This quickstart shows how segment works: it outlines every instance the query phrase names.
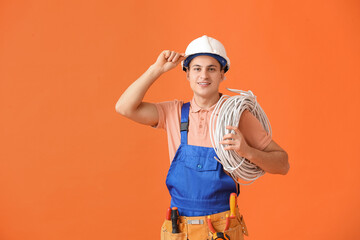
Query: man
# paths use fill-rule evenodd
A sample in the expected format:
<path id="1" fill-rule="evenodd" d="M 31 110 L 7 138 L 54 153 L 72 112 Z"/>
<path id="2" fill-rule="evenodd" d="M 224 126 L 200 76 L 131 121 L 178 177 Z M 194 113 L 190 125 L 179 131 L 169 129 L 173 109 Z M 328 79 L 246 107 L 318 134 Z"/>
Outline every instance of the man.
<path id="1" fill-rule="evenodd" d="M 177 207 L 180 215 L 180 233 L 171 233 L 172 229 L 171 222 L 165 221 L 162 230 L 162 239 L 186 239 L 195 240 L 208 239 L 211 235 L 205 216 L 209 216 L 214 225 L 224 228 L 226 215 L 229 209 L 229 197 L 232 192 L 238 192 L 237 185 L 214 158 L 216 152 L 212 149 L 209 134 L 209 118 L 220 97 L 219 84 L 223 81 L 230 66 L 230 61 L 222 44 L 217 40 L 207 36 L 203 36 L 191 42 L 184 53 L 179 53 L 167 50 L 163 51 L 145 73 L 126 89 L 116 104 L 116 111 L 126 117 L 139 123 L 167 130 L 171 163 L 166 182 L 172 199 L 171 206 Z M 238 128 L 233 126 L 227 126 L 228 129 L 234 130 L 235 134 L 227 134 L 220 143 L 228 146 L 224 150 L 233 150 L 239 155 L 247 159 L 269 173 L 276 174 L 287 174 L 289 166 L 287 153 L 279 145 L 275 143 L 262 127 L 260 123 L 249 111 L 245 111 L 241 116 Z M 161 75 L 175 68 L 181 62 L 194 95 L 190 104 L 175 100 L 170 102 L 156 103 L 143 102 L 143 98 L 150 87 Z M 243 239 L 243 235 L 246 231 L 241 215 L 237 212 L 237 218 L 230 221 L 230 227 L 225 233 L 232 239 Z M 215 229 L 220 232 L 225 229 Z"/>

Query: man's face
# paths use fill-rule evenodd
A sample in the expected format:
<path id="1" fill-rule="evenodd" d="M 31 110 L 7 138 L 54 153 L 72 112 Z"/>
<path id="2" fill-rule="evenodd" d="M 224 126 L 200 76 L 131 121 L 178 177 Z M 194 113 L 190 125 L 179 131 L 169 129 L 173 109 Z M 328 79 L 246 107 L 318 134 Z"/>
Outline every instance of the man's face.
<path id="1" fill-rule="evenodd" d="M 208 56 L 204 55 L 200 55 L 191 60 L 189 67 L 187 71 L 187 78 L 190 82 L 190 86 L 195 94 L 205 98 L 211 97 L 215 94 L 218 94 L 219 84 L 224 78 L 224 72 L 221 68 L 220 64 L 215 58 Z"/>

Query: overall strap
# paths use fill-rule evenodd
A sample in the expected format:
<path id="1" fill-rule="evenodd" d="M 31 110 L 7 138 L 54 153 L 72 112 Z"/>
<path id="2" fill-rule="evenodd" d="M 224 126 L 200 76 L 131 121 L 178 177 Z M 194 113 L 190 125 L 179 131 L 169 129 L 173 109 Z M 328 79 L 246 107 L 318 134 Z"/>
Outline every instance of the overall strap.
<path id="1" fill-rule="evenodd" d="M 187 144 L 188 131 L 189 123 L 189 116 L 190 102 L 186 102 L 188 103 L 184 103 L 181 110 L 181 123 L 180 127 L 181 139 L 181 144 Z"/>

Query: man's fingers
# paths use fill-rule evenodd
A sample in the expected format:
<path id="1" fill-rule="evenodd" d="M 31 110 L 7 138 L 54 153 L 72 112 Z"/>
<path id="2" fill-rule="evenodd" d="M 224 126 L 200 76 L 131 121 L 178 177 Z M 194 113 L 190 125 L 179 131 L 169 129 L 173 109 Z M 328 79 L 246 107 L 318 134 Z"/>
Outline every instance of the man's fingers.
<path id="1" fill-rule="evenodd" d="M 177 57 L 176 55 L 176 61 L 174 58 L 173 62 L 177 64 L 178 64 L 182 61 L 186 59 L 185 57 L 181 56 L 181 55 L 180 53 Z"/>
<path id="2" fill-rule="evenodd" d="M 234 134 L 230 133 L 225 135 L 224 135 L 223 139 L 226 140 L 224 139 L 229 139 L 229 138 L 233 139 L 234 138 Z"/>
<path id="3" fill-rule="evenodd" d="M 179 61 L 182 61 L 186 59 L 186 57 L 184 56 L 180 56 Z"/>
<path id="4" fill-rule="evenodd" d="M 237 143 L 233 140 L 225 140 L 218 142 L 223 145 L 234 145 Z"/>
<path id="5" fill-rule="evenodd" d="M 233 146 L 228 146 L 224 147 L 224 150 L 235 150 L 237 149 Z"/>
<path id="6" fill-rule="evenodd" d="M 172 62 L 176 63 L 178 60 L 180 56 L 179 52 L 178 54 L 177 52 L 172 60 Z"/>
<path id="7" fill-rule="evenodd" d="M 185 53 L 179 53 L 175 51 L 167 50 L 163 50 L 156 60 L 155 64 L 163 69 L 163 72 L 166 72 L 172 69 L 178 65 L 181 61 L 185 59 Z"/>
<path id="8" fill-rule="evenodd" d="M 169 62 L 172 62 L 177 63 L 175 62 L 181 61 L 185 59 L 185 53 L 180 53 L 173 51 L 168 50 L 164 50 L 163 53 L 164 58 Z"/>
<path id="9" fill-rule="evenodd" d="M 234 126 L 227 126 L 226 129 L 233 130 L 238 134 L 241 134 L 240 130 L 236 127 Z"/>
<path id="10" fill-rule="evenodd" d="M 179 56 L 180 56 L 179 60 L 181 61 L 186 59 L 185 54 L 186 53 L 180 53 Z"/>
<path id="11" fill-rule="evenodd" d="M 167 60 L 168 62 L 172 62 L 177 53 L 173 51 L 172 50 L 170 56 Z"/>
<path id="12" fill-rule="evenodd" d="M 169 50 L 164 50 L 163 52 L 165 59 L 168 59 L 170 55 L 171 51 Z"/>
<path id="13" fill-rule="evenodd" d="M 173 51 L 170 51 L 169 55 L 167 59 L 168 62 L 171 61 L 172 57 Z"/>
<path id="14" fill-rule="evenodd" d="M 232 130 L 236 130 L 237 128 L 233 126 L 229 126 L 231 125 L 227 126 L 226 125 L 226 129 Z"/>

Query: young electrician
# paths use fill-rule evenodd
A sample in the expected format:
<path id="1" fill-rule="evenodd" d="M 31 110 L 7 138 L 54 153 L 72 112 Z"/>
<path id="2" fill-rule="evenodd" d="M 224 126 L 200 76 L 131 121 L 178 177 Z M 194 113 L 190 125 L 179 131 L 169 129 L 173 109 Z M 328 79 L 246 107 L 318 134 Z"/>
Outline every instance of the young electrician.
<path id="1" fill-rule="evenodd" d="M 161 239 L 175 239 L 170 235 L 177 234 L 177 239 L 204 240 L 212 236 L 209 229 L 206 216 L 210 215 L 211 221 L 217 226 L 225 227 L 225 214 L 229 213 L 229 197 L 232 192 L 238 193 L 237 185 L 234 181 L 223 169 L 221 164 L 214 159 L 216 153 L 212 147 L 209 135 L 209 122 L 210 116 L 216 104 L 220 98 L 219 86 L 230 66 L 230 61 L 226 54 L 225 47 L 217 40 L 205 35 L 191 42 L 184 53 L 167 50 L 161 52 L 155 63 L 150 66 L 147 71 L 128 87 L 116 104 L 116 111 L 122 115 L 136 122 L 166 130 L 168 137 L 171 164 L 166 181 L 171 197 L 171 207 L 177 207 L 180 216 L 180 233 L 172 233 L 172 224 L 166 221 L 163 225 Z M 269 136 L 260 123 L 249 111 L 244 111 L 241 116 L 238 128 L 230 125 L 226 128 L 234 130 L 235 134 L 227 134 L 220 143 L 228 145 L 224 150 L 234 150 L 239 155 L 247 159 L 261 168 L 266 172 L 273 174 L 287 174 L 289 166 L 287 153 Z M 144 102 L 143 98 L 150 87 L 161 75 L 175 68 L 181 62 L 193 93 L 193 99 L 188 103 L 176 100 L 167 102 L 155 103 Z M 242 217 L 237 210 L 237 218 L 231 220 L 229 230 L 225 232 L 232 240 L 243 239 L 243 234 L 247 232 Z M 181 122 L 187 122 L 184 126 Z"/>

